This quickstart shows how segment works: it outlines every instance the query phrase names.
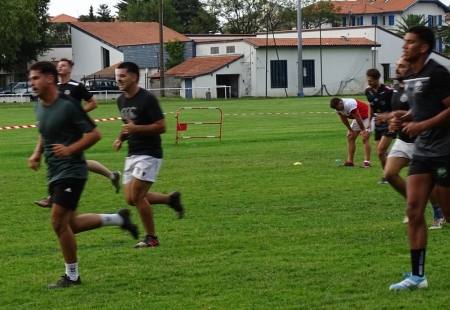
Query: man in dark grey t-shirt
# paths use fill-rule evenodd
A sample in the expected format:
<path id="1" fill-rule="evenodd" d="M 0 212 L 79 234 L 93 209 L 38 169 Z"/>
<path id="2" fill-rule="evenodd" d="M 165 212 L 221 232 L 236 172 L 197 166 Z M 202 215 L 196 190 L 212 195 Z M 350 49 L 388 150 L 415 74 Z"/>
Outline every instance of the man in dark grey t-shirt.
<path id="1" fill-rule="evenodd" d="M 40 165 L 42 152 L 44 153 L 48 171 L 48 185 L 51 198 L 50 202 L 52 207 L 51 222 L 58 239 L 65 262 L 66 272 L 57 282 L 47 286 L 48 289 L 61 288 L 82 284 L 78 273 L 77 246 L 74 234 L 106 226 L 119 226 L 128 231 L 137 239 L 138 235 L 137 226 L 130 221 L 130 213 L 128 209 L 123 209 L 115 214 L 84 214 L 79 216 L 76 211 L 88 174 L 88 170 L 83 151 L 89 148 L 99 141 L 101 137 L 99 130 L 92 122 L 79 104 L 75 103 L 71 97 L 59 93 L 57 86 L 57 80 L 58 74 L 54 65 L 50 62 L 35 62 L 30 68 L 29 79 L 35 93 L 41 99 L 35 105 L 35 113 L 40 135 L 34 152 L 28 161 L 28 166 L 34 170 L 38 170 Z"/>
<path id="2" fill-rule="evenodd" d="M 450 73 L 442 66 L 429 57 L 436 40 L 432 29 L 424 26 L 412 26 L 404 37 L 403 56 L 411 64 L 411 68 L 405 77 L 405 88 L 411 108 L 411 112 L 402 116 L 401 121 L 406 122 L 402 131 L 412 137 L 417 136 L 415 143 L 415 148 L 408 175 L 406 192 L 407 196 L 408 236 L 410 249 L 412 270 L 403 281 L 391 285 L 389 290 L 407 290 L 413 288 L 424 288 L 429 286 L 424 272 L 427 241 L 427 229 L 424 214 L 428 197 L 435 186 L 440 205 L 445 218 L 450 218 Z"/>

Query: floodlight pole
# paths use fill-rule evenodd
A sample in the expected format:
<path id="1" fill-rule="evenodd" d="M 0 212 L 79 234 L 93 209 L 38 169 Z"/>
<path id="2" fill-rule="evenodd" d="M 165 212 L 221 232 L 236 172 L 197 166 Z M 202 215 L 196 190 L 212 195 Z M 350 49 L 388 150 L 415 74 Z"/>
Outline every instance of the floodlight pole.
<path id="1" fill-rule="evenodd" d="M 164 47 L 163 26 L 163 0 L 159 0 L 159 55 L 160 77 L 160 84 L 161 92 L 160 90 L 161 97 L 165 97 L 165 90 L 164 92 L 165 84 L 165 74 L 164 53 Z"/>
<path id="2" fill-rule="evenodd" d="M 297 21 L 298 43 L 298 91 L 297 96 L 300 97 L 304 97 L 303 88 L 303 70 L 302 49 L 302 31 L 301 10 L 301 0 L 298 0 L 297 17 Z"/>

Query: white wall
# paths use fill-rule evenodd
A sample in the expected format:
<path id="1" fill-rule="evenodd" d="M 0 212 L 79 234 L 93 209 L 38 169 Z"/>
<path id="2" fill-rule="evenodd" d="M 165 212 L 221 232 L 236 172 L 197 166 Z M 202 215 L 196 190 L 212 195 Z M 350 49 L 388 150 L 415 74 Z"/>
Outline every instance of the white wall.
<path id="1" fill-rule="evenodd" d="M 61 47 L 53 48 L 44 53 L 42 56 L 39 56 L 38 61 L 57 61 L 63 58 L 71 59 L 72 57 L 72 49 L 71 45 L 66 47 Z"/>
<path id="2" fill-rule="evenodd" d="M 72 75 L 75 79 L 79 79 L 85 75 L 88 75 L 103 69 L 102 64 L 102 47 L 109 50 L 110 54 L 110 65 L 111 65 L 124 61 L 123 53 L 116 49 L 84 33 L 73 27 L 71 27 L 72 41 L 72 57 L 71 57 L 75 64 L 73 68 Z"/>
<path id="3" fill-rule="evenodd" d="M 249 51 L 249 44 L 241 40 L 238 41 L 224 42 L 210 42 L 198 44 L 197 43 L 196 54 L 197 57 L 204 56 L 231 55 L 248 53 Z M 235 52 L 231 54 L 227 54 L 226 51 L 226 47 L 229 46 L 235 46 Z M 219 47 L 219 54 L 211 54 L 211 47 Z"/>

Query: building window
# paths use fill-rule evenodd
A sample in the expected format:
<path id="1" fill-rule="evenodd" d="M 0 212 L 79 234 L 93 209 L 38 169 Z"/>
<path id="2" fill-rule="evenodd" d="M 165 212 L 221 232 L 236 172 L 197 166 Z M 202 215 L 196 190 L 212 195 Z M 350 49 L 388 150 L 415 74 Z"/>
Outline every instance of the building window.
<path id="1" fill-rule="evenodd" d="M 378 23 L 378 17 L 376 16 L 372 16 L 372 25 L 377 25 Z"/>
<path id="2" fill-rule="evenodd" d="M 394 15 L 389 15 L 389 25 L 392 26 L 396 23 L 395 22 Z"/>
<path id="3" fill-rule="evenodd" d="M 228 54 L 235 53 L 235 46 L 226 46 L 226 53 Z"/>
<path id="4" fill-rule="evenodd" d="M 271 60 L 270 63 L 271 84 L 271 88 L 287 88 L 287 60 Z"/>
<path id="5" fill-rule="evenodd" d="M 102 68 L 105 68 L 110 67 L 110 54 L 109 50 L 102 47 L 101 46 L 102 60 Z"/>
<path id="6" fill-rule="evenodd" d="M 211 47 L 210 53 L 213 54 L 219 54 L 219 47 Z"/>
<path id="7" fill-rule="evenodd" d="M 352 16 L 351 19 L 351 26 L 355 26 L 356 24 L 356 20 L 354 16 Z"/>
<path id="8" fill-rule="evenodd" d="M 342 26 L 345 26 L 343 27 L 347 26 L 347 19 L 348 18 L 344 17 L 342 19 Z"/>
<path id="9" fill-rule="evenodd" d="M 302 61 L 303 67 L 303 86 L 306 87 L 315 87 L 315 69 L 314 60 L 304 60 Z"/>
<path id="10" fill-rule="evenodd" d="M 359 21 L 358 25 L 363 25 L 363 18 L 364 20 L 363 16 L 361 16 L 359 17 Z"/>
<path id="11" fill-rule="evenodd" d="M 428 26 L 430 27 L 434 27 L 438 25 L 438 16 L 434 16 L 430 15 L 428 17 Z"/>
<path id="12" fill-rule="evenodd" d="M 384 15 L 382 18 L 382 24 L 383 26 L 386 25 L 386 19 Z"/>

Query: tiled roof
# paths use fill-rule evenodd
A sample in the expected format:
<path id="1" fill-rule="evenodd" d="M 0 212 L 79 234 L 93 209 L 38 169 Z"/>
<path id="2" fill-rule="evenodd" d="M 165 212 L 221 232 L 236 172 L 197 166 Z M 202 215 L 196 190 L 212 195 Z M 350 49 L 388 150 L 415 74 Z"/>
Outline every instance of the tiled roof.
<path id="1" fill-rule="evenodd" d="M 114 22 L 110 23 L 106 22 L 72 22 L 71 25 L 76 28 L 87 33 L 116 47 L 130 45 L 157 44 L 159 43 L 159 24 L 155 22 Z M 176 38 L 184 43 L 191 40 L 183 35 L 167 27 L 163 27 L 163 32 L 164 42 L 172 41 Z"/>
<path id="2" fill-rule="evenodd" d="M 77 22 L 77 18 L 64 14 L 60 14 L 50 19 L 49 22 L 56 23 L 62 23 Z"/>
<path id="3" fill-rule="evenodd" d="M 406 10 L 415 4 L 420 2 L 427 3 L 433 2 L 440 7 L 444 9 L 445 12 L 449 12 L 450 9 L 443 4 L 440 1 L 426 0 L 363 0 L 331 0 L 335 6 L 341 8 L 339 14 L 379 14 L 389 12 L 402 12 Z"/>
<path id="4" fill-rule="evenodd" d="M 109 67 L 105 68 L 101 70 L 91 74 L 85 77 L 86 79 L 99 78 L 115 78 L 115 69 L 119 66 L 120 62 Z"/>
<path id="5" fill-rule="evenodd" d="M 379 46 L 379 44 L 371 40 L 364 38 L 322 38 L 321 40 L 318 38 L 302 38 L 302 46 L 367 46 Z M 277 38 L 274 42 L 274 38 L 268 38 L 268 46 L 273 47 L 277 46 L 280 47 L 298 47 L 298 38 Z M 243 39 L 256 47 L 266 47 L 266 38 L 248 38 L 250 39 Z"/>
<path id="6" fill-rule="evenodd" d="M 166 75 L 171 75 L 179 77 L 195 77 L 212 73 L 244 56 L 242 55 L 235 55 L 231 56 L 226 56 L 204 57 L 200 57 L 192 58 L 184 62 L 179 65 L 167 70 Z"/>

